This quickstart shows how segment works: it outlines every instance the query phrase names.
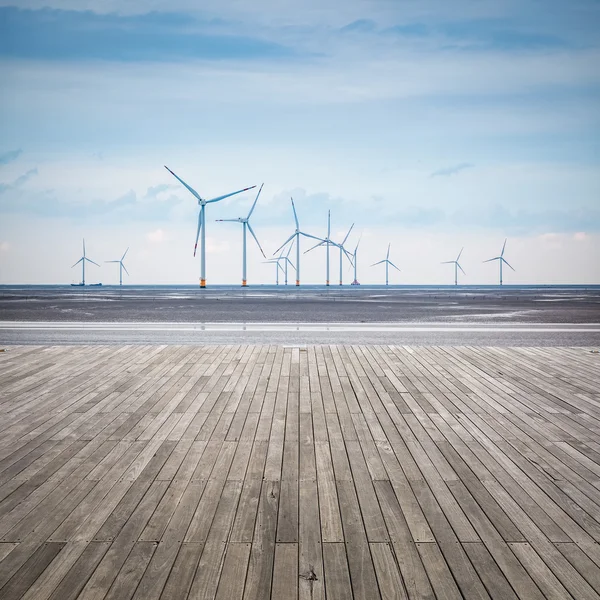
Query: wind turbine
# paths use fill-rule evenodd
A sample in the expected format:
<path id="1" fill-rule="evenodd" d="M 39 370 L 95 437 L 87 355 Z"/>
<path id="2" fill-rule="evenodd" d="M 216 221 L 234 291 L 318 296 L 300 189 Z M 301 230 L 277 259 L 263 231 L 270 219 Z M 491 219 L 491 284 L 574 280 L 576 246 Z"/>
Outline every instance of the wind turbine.
<path id="1" fill-rule="evenodd" d="M 119 285 L 122 286 L 122 274 L 123 268 L 128 275 L 129 275 L 128 271 L 123 263 L 123 261 L 129 249 L 128 247 L 127 249 L 120 260 L 118 260 L 104 261 L 107 263 L 119 263 Z"/>
<path id="2" fill-rule="evenodd" d="M 206 248 L 205 239 L 206 225 L 205 208 L 208 203 L 214 203 L 243 192 L 252 189 L 257 186 L 252 186 L 233 192 L 207 200 L 202 198 L 193 188 L 186 183 L 165 165 L 166 169 L 197 199 L 200 207 L 196 240 L 194 250 L 195 257 L 199 236 L 201 244 L 201 255 L 200 259 L 201 263 L 200 274 L 200 288 L 206 288 Z"/>
<path id="3" fill-rule="evenodd" d="M 265 261 L 262 262 L 267 263 L 275 263 L 276 265 L 276 285 L 279 285 L 279 272 L 280 268 L 283 272 L 283 267 L 281 267 L 279 260 L 280 260 L 278 256 L 278 258 L 269 259 Z"/>
<path id="4" fill-rule="evenodd" d="M 300 231 L 298 219 L 293 199 L 291 197 L 291 201 L 296 227 L 295 232 L 273 253 L 275 254 L 281 250 L 291 241 L 295 238 L 296 250 L 296 263 L 295 267 L 296 273 L 296 286 L 300 286 L 300 237 L 301 235 L 305 237 L 321 241 L 321 239 L 315 236 L 305 233 L 307 232 Z"/>
<path id="5" fill-rule="evenodd" d="M 276 270 L 276 285 L 279 285 L 279 269 L 281 269 L 284 274 L 284 280 L 286 287 L 288 283 L 288 264 L 293 268 L 295 268 L 292 262 L 289 257 L 293 244 L 290 244 L 287 253 L 284 257 L 282 250 L 279 256 L 266 261 L 268 263 L 277 263 L 278 267 Z M 284 263 L 285 267 L 281 267 L 281 261 L 285 262 Z"/>
<path id="6" fill-rule="evenodd" d="M 379 264 L 385 263 L 386 267 L 386 281 L 385 285 L 387 286 L 389 283 L 389 267 L 390 265 L 400 272 L 400 269 L 389 260 L 389 258 L 391 243 L 388 246 L 387 252 L 386 259 L 380 261 L 370 266 L 375 266 Z"/>
<path id="7" fill-rule="evenodd" d="M 352 265 L 352 260 L 351 255 L 347 251 L 344 246 L 344 245 L 354 226 L 354 223 L 353 223 L 347 233 L 343 240 L 339 246 L 340 253 L 339 260 L 340 277 L 339 281 L 339 285 L 342 286 L 343 284 L 343 279 L 342 275 L 343 267 L 343 256 L 345 253 Z"/>
<path id="8" fill-rule="evenodd" d="M 237 222 L 243 224 L 243 251 L 242 286 L 247 287 L 247 230 L 249 230 L 265 259 L 266 257 L 262 248 L 249 222 L 250 217 L 253 212 L 261 192 L 264 184 L 261 184 L 255 200 L 246 218 L 224 219 L 219 219 L 216 221 L 225 222 Z"/>
<path id="9" fill-rule="evenodd" d="M 330 262 L 329 249 L 330 245 L 338 247 L 341 249 L 341 245 L 334 242 L 330 239 L 330 232 L 331 228 L 330 223 L 330 210 L 328 211 L 328 215 L 327 238 L 319 238 L 319 243 L 309 249 L 310 250 L 305 251 L 305 254 L 318 247 L 326 244 L 326 286 L 330 286 Z"/>
<path id="10" fill-rule="evenodd" d="M 503 263 L 510 267 L 514 272 L 515 270 L 503 257 L 507 240 L 505 239 L 500 256 L 496 257 L 483 261 L 484 262 L 489 262 L 497 260 L 499 261 L 499 284 L 503 286 Z"/>
<path id="11" fill-rule="evenodd" d="M 97 266 L 101 266 L 92 260 L 86 257 L 85 242 L 83 238 L 83 255 L 72 267 L 72 268 L 81 262 L 82 264 L 82 282 L 79 284 L 71 284 L 74 285 L 78 285 L 85 286 L 85 261 L 89 262 Z"/>
<path id="12" fill-rule="evenodd" d="M 357 252 L 360 242 L 362 236 L 361 236 L 358 241 L 354 251 L 352 255 L 353 259 L 354 277 L 354 279 L 351 285 L 360 285 L 359 281 L 357 279 Z"/>
<path id="13" fill-rule="evenodd" d="M 455 261 L 445 261 L 440 264 L 454 264 L 455 278 L 455 285 L 458 285 L 457 278 L 458 269 L 460 269 L 462 273 L 466 275 L 466 274 L 458 262 L 462 253 L 463 249 L 464 250 L 464 246 L 459 253 Z"/>

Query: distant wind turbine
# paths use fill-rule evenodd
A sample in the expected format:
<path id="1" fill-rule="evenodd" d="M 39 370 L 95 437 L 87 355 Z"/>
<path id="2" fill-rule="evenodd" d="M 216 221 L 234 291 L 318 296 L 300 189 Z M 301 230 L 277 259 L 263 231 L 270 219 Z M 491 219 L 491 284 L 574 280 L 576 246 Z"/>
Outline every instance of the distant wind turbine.
<path id="1" fill-rule="evenodd" d="M 287 253 L 284 255 L 282 250 L 279 256 L 275 258 L 270 259 L 265 262 L 270 263 L 277 263 L 278 267 L 276 270 L 276 285 L 279 285 L 279 269 L 281 269 L 284 274 L 284 282 L 287 287 L 288 283 L 288 265 L 295 269 L 293 264 L 289 257 L 293 244 L 289 244 Z M 283 262 L 285 266 L 283 268 L 280 263 Z"/>
<path id="2" fill-rule="evenodd" d="M 295 267 L 296 273 L 296 286 L 300 286 L 300 237 L 301 235 L 305 237 L 321 241 L 320 238 L 307 233 L 300 230 L 299 223 L 293 199 L 292 197 L 291 201 L 296 227 L 295 232 L 273 253 L 275 254 L 281 250 L 295 238 L 296 252 L 296 263 Z"/>
<path id="3" fill-rule="evenodd" d="M 242 261 L 243 265 L 242 270 L 242 285 L 243 287 L 247 286 L 247 231 L 248 229 L 256 242 L 262 254 L 266 258 L 263 250 L 249 222 L 250 217 L 254 210 L 264 184 L 261 184 L 255 200 L 246 218 L 224 219 L 218 219 L 219 222 L 237 222 L 243 224 L 243 256 Z"/>
<path id="4" fill-rule="evenodd" d="M 458 283 L 457 277 L 458 269 L 460 269 L 462 273 L 466 275 L 466 274 L 458 262 L 462 253 L 464 249 L 463 247 L 457 256 L 456 260 L 452 261 L 445 261 L 440 264 L 454 264 L 455 280 L 454 282 L 456 286 Z"/>
<path id="5" fill-rule="evenodd" d="M 352 264 L 352 255 L 348 253 L 348 252 L 344 246 L 355 224 L 353 223 L 344 238 L 339 247 L 339 271 L 340 269 L 339 285 L 342 286 L 343 284 L 343 278 L 342 274 L 343 268 L 343 257 L 345 253 L 350 263 Z"/>
<path id="6" fill-rule="evenodd" d="M 200 274 L 200 288 L 206 288 L 206 245 L 205 241 L 206 231 L 206 225 L 205 208 L 208 203 L 213 203 L 254 188 L 257 186 L 252 186 L 211 199 L 204 199 L 190 186 L 179 177 L 165 165 L 165 167 L 198 201 L 200 208 L 195 246 L 194 247 L 194 255 L 195 257 L 199 236 L 201 244 L 201 255 L 200 259 L 201 263 Z"/>
<path id="7" fill-rule="evenodd" d="M 352 255 L 353 258 L 354 278 L 352 285 L 360 285 L 360 284 L 357 278 L 357 252 L 361 239 L 362 235 L 358 241 L 354 251 Z"/>
<path id="8" fill-rule="evenodd" d="M 341 245 L 337 243 L 332 241 L 330 237 L 331 230 L 331 226 L 330 209 L 328 212 L 327 238 L 319 238 L 319 243 L 309 249 L 310 250 L 305 251 L 305 254 L 320 246 L 326 245 L 326 286 L 330 286 L 330 264 L 329 247 L 333 246 L 341 248 Z"/>
<path id="9" fill-rule="evenodd" d="M 129 249 L 128 247 L 127 249 L 120 260 L 118 260 L 104 261 L 107 263 L 119 263 L 119 285 L 122 286 L 122 276 L 123 268 L 128 275 L 130 275 L 129 274 L 123 262 L 124 259 Z"/>
<path id="10" fill-rule="evenodd" d="M 389 283 L 389 266 L 391 266 L 400 272 L 400 269 L 389 260 L 389 258 L 391 243 L 388 246 L 387 252 L 386 259 L 380 261 L 370 266 L 375 266 L 379 264 L 385 263 L 386 267 L 385 273 L 386 277 L 386 281 L 385 285 L 387 286 Z"/>
<path id="11" fill-rule="evenodd" d="M 283 271 L 283 267 L 281 267 L 280 263 L 279 258 L 272 258 L 262 262 L 265 263 L 271 263 L 276 265 L 276 285 L 279 285 L 279 270 Z"/>
<path id="12" fill-rule="evenodd" d="M 75 285 L 80 285 L 85 286 L 85 265 L 86 261 L 91 263 L 97 266 L 101 266 L 99 264 L 90 259 L 86 257 L 85 243 L 85 239 L 83 239 L 83 255 L 72 267 L 72 268 L 81 262 L 82 264 L 82 280 L 80 284 L 72 284 Z"/>
<path id="13" fill-rule="evenodd" d="M 497 260 L 499 261 L 499 284 L 503 286 L 503 262 L 514 271 L 516 270 L 503 258 L 507 239 L 505 239 L 500 256 L 495 257 L 482 262 L 489 262 Z"/>

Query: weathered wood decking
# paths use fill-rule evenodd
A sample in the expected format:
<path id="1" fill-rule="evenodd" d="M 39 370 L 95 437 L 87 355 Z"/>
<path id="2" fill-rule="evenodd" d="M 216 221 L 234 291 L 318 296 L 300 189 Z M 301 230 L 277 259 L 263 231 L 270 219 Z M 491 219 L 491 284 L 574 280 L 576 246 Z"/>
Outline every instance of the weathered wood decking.
<path id="1" fill-rule="evenodd" d="M 252 599 L 504 598 L 600 598 L 600 356 L 585 349 L 515 349 L 355 346 L 293 348 L 249 346 L 191 347 L 15 347 L 0 356 L 0 599 L 165 599 L 185 598 Z"/>

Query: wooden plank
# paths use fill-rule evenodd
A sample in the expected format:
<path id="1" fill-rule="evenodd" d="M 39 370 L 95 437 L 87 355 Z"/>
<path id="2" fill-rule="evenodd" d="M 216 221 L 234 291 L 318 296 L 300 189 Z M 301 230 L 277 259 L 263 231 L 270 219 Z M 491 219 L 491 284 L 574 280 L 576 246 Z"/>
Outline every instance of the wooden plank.
<path id="1" fill-rule="evenodd" d="M 299 579 L 298 570 L 298 544 L 294 543 L 277 543 L 275 549 L 272 589 L 270 597 L 274 600 L 282 598 L 293 600 L 298 598 Z M 307 582 L 309 587 L 315 584 L 311 574 L 304 573 L 299 576 Z"/>

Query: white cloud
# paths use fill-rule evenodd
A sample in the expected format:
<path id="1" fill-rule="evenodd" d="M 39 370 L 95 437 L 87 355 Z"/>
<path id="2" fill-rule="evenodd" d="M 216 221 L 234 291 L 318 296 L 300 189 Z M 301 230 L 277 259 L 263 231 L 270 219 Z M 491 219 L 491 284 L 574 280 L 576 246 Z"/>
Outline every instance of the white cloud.
<path id="1" fill-rule="evenodd" d="M 159 228 L 153 231 L 146 233 L 146 239 L 152 243 L 160 243 L 164 242 L 167 238 L 166 234 L 165 234 L 164 230 Z"/>

